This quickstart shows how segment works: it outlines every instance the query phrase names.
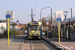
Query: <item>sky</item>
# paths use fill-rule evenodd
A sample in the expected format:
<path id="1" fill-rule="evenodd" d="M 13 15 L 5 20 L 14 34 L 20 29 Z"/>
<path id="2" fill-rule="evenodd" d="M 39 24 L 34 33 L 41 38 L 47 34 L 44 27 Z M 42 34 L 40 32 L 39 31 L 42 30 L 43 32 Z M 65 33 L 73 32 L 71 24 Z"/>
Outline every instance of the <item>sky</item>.
<path id="1" fill-rule="evenodd" d="M 37 0 L 0 0 L 0 19 L 4 20 L 5 18 L 6 20 L 5 14 L 6 16 L 6 11 L 9 10 L 15 10 L 15 13 L 14 20 L 10 20 L 16 22 L 17 20 L 18 19 L 20 23 L 27 24 L 29 22 L 31 22 L 31 18 L 30 13 L 31 15 L 31 9 L 33 9 L 33 13 L 35 14 L 34 19 L 34 20 L 38 21 L 40 18 L 40 10 L 45 7 L 50 7 L 50 8 L 42 10 L 42 17 L 46 17 L 50 14 L 51 14 L 50 10 L 52 7 L 52 13 L 54 13 L 56 11 L 69 11 L 67 18 L 70 18 L 71 14 L 70 16 L 70 10 L 71 6 L 73 9 L 73 16 L 75 16 L 75 7 L 72 7 L 75 6 L 75 0 L 38 0 L 37 4 L 36 9 L 35 8 L 36 2 Z"/>

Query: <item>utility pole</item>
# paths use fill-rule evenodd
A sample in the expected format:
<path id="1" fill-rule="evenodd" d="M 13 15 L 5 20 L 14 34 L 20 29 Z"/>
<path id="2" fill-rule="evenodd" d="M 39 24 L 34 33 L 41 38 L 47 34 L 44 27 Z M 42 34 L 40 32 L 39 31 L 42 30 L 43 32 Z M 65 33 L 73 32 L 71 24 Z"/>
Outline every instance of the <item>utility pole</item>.
<path id="1" fill-rule="evenodd" d="M 51 9 L 51 25 L 52 23 L 52 7 Z M 51 31 L 51 27 L 50 25 L 50 29 Z"/>
<path id="2" fill-rule="evenodd" d="M 72 17 L 72 7 L 71 9 L 71 19 Z"/>
<path id="3" fill-rule="evenodd" d="M 51 25 L 52 23 L 52 7 L 51 9 Z"/>
<path id="4" fill-rule="evenodd" d="M 31 9 L 31 20 L 33 23 L 33 9 Z"/>

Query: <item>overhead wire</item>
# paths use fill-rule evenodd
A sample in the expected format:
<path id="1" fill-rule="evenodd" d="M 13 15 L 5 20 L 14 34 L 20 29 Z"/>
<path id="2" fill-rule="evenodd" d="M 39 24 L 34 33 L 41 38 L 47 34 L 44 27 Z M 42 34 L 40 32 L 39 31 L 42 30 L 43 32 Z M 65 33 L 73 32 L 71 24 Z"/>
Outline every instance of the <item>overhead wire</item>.
<path id="1" fill-rule="evenodd" d="M 34 9 L 34 13 L 35 12 L 38 2 L 38 0 L 36 2 L 36 4 Z"/>
<path id="2" fill-rule="evenodd" d="M 68 10 L 74 7 L 75 7 L 75 5 L 70 8 L 66 10 Z"/>

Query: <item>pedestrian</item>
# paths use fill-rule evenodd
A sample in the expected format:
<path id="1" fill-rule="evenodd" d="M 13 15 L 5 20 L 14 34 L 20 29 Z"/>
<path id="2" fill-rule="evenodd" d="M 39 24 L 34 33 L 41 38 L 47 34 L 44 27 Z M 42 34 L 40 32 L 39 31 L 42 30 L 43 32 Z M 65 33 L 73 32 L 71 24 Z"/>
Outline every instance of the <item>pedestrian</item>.
<path id="1" fill-rule="evenodd" d="M 50 30 L 49 30 L 48 34 L 49 32 L 48 37 L 51 38 L 52 38 L 52 34 Z"/>
<path id="2" fill-rule="evenodd" d="M 45 30 L 45 35 L 47 38 L 47 30 Z"/>

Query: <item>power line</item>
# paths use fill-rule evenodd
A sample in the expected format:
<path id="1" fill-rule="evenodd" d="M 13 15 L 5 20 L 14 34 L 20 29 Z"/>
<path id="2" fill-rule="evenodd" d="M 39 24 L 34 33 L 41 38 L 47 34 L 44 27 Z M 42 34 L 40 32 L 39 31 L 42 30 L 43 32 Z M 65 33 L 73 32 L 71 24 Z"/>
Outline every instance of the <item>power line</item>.
<path id="1" fill-rule="evenodd" d="M 68 10 L 71 9 L 71 19 L 72 17 L 72 13 L 73 15 L 72 11 L 72 8 L 75 7 L 75 5 L 70 8 L 66 10 Z"/>
<path id="2" fill-rule="evenodd" d="M 66 10 L 68 10 L 74 7 L 75 7 L 75 5 L 70 8 Z"/>
<path id="3" fill-rule="evenodd" d="M 35 12 L 37 6 L 38 0 L 36 2 L 36 3 L 34 11 Z"/>
<path id="4" fill-rule="evenodd" d="M 75 7 L 75 5 L 73 6 L 72 7 L 72 8 Z"/>

